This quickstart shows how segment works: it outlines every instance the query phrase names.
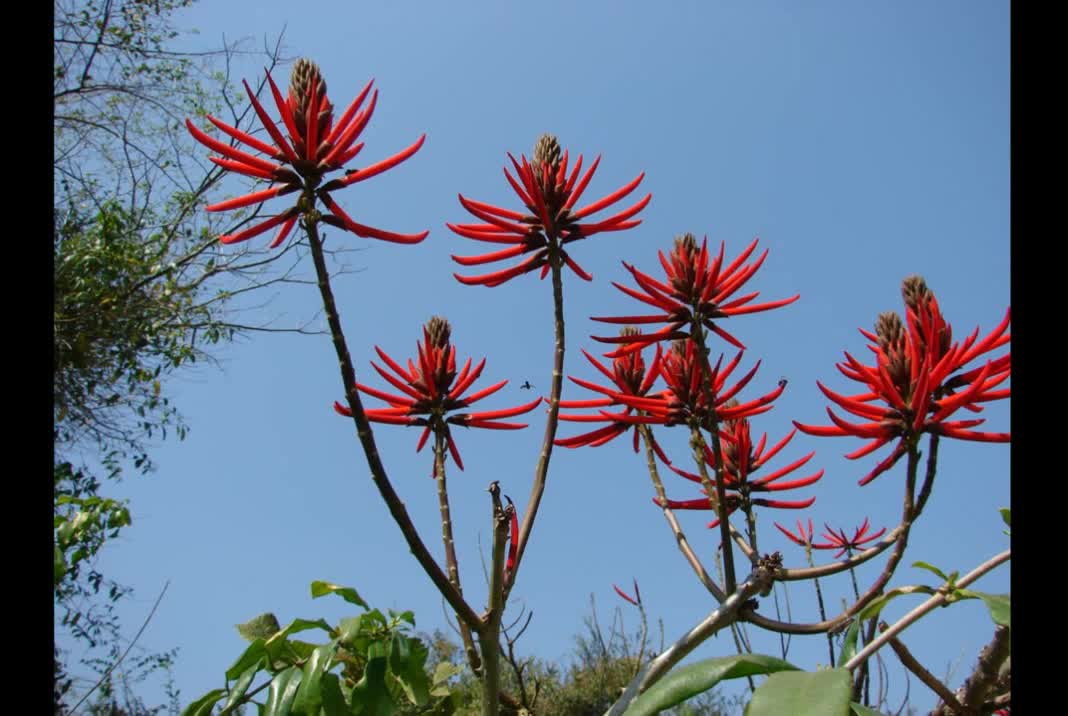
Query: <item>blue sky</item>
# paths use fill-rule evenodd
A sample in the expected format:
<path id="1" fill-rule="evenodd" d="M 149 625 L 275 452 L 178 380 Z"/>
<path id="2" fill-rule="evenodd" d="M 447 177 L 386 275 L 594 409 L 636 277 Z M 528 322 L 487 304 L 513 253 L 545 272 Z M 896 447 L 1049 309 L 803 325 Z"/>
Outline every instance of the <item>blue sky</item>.
<path id="1" fill-rule="evenodd" d="M 547 391 L 552 355 L 551 286 L 531 274 L 494 289 L 459 285 L 449 254 L 477 254 L 482 247 L 452 234 L 443 224 L 469 220 L 456 194 L 519 209 L 501 171 L 507 152 L 529 154 L 539 134 L 552 131 L 573 154 L 604 157 L 586 196 L 597 199 L 645 170 L 642 190 L 654 193 L 637 229 L 594 237 L 572 252 L 594 283 L 566 275 L 567 375 L 597 380 L 579 349 L 602 352 L 588 337 L 604 330 L 588 316 L 634 313 L 637 305 L 609 284 L 628 281 L 620 260 L 657 272 L 656 253 L 683 231 L 725 242 L 732 257 L 757 236 L 771 254 L 750 285 L 766 300 L 801 294 L 791 307 L 730 320 L 728 328 L 748 346 L 745 362 L 764 361 L 749 395 L 761 395 L 787 376 L 788 390 L 752 427 L 777 441 L 795 420 L 823 425 L 825 401 L 814 381 L 845 391 L 850 388 L 834 367 L 844 351 L 867 356 L 861 334 L 883 310 L 901 310 L 900 281 L 911 273 L 925 276 L 958 336 L 995 327 L 1009 305 L 1009 6 L 1008 2 L 492 3 L 326 3 L 295 13 L 293 4 L 267 0 L 253 5 L 202 2 L 180 16 L 192 48 L 248 36 L 254 44 L 285 30 L 286 54 L 313 58 L 324 71 L 334 103 L 343 106 L 373 76 L 381 93 L 363 156 L 375 162 L 428 133 L 423 150 L 399 168 L 336 195 L 355 220 L 399 232 L 432 231 L 419 247 L 396 246 L 333 232 L 330 242 L 362 250 L 347 259 L 359 272 L 340 277 L 334 288 L 358 372 L 380 386 L 368 364 L 376 344 L 400 359 L 412 354 L 423 323 L 435 313 L 449 317 L 460 356 L 489 357 L 482 384 L 512 380 L 486 407 L 507 407 L 528 399 L 524 379 Z M 340 604 L 309 598 L 308 583 L 319 578 L 353 586 L 376 607 L 414 610 L 421 630 L 443 626 L 442 602 L 416 564 L 373 486 L 351 424 L 330 409 L 342 391 L 332 346 L 325 336 L 256 335 L 219 353 L 221 366 L 196 368 L 171 387 L 192 430 L 187 440 L 158 446 L 156 475 L 123 483 L 136 522 L 102 560 L 107 573 L 139 590 L 123 611 L 133 631 L 167 579 L 171 588 L 142 641 L 154 649 L 181 648 L 176 675 L 186 701 L 222 683 L 224 670 L 244 647 L 232 625 L 269 610 L 281 619 L 344 615 Z M 555 450 L 547 490 L 512 600 L 536 613 L 520 651 L 550 659 L 567 658 L 593 593 L 603 616 L 621 603 L 611 588 L 638 579 L 649 615 L 662 619 L 669 642 L 714 608 L 673 544 L 640 459 L 622 439 L 598 449 Z M 915 559 L 964 573 L 1007 546 L 997 509 L 1009 504 L 1009 446 L 945 441 L 933 496 L 893 584 L 930 583 Z M 524 432 L 464 431 L 457 436 L 467 469 L 451 476 L 453 514 L 465 592 L 480 609 L 485 592 L 478 549 L 488 546 L 489 503 L 484 488 L 493 479 L 524 509 L 545 421 L 537 411 Z M 859 442 L 798 435 L 776 466 L 813 451 L 825 478 L 796 496 L 818 498 L 804 513 L 761 511 L 761 549 L 782 550 L 789 565 L 804 559 L 770 524 L 804 517 L 851 529 L 869 515 L 875 527 L 892 526 L 899 515 L 903 466 L 861 489 L 856 482 L 875 462 L 842 459 Z M 993 631 L 982 604 L 971 602 L 938 612 L 906 632 L 903 639 L 929 669 L 959 685 Z M 413 453 L 418 431 L 383 425 L 374 433 L 392 479 L 434 554 L 441 554 L 430 452 Z M 316 316 L 318 296 L 310 285 L 281 290 L 260 316 L 285 325 Z M 718 538 L 702 513 L 679 515 L 697 552 L 709 558 Z M 824 637 L 793 638 L 789 660 L 811 668 L 827 659 Z M 811 584 L 793 584 L 789 595 L 796 620 L 817 620 Z M 988 407 L 986 430 L 1009 431 L 1008 402 Z M 981 591 L 1008 592 L 1009 569 L 1004 567 L 975 584 Z M 852 591 L 847 576 L 822 582 L 834 606 Z M 749 629 L 755 651 L 778 654 L 778 640 Z M 729 636 L 702 645 L 698 657 L 731 653 Z M 913 680 L 912 705 L 928 709 L 936 699 Z M 670 495 L 695 498 L 688 482 L 667 476 Z M 884 613 L 890 622 L 919 602 L 903 598 Z M 254 61 L 234 68 L 251 82 L 262 75 Z M 878 558 L 858 571 L 869 581 L 883 564 Z M 904 678 L 897 664 L 889 667 L 897 690 Z M 587 397 L 567 383 L 564 398 Z"/>

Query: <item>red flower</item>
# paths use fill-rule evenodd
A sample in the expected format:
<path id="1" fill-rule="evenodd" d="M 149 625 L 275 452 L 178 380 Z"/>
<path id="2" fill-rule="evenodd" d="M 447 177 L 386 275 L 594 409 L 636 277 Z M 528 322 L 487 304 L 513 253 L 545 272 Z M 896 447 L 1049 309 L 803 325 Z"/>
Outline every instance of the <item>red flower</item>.
<path id="1" fill-rule="evenodd" d="M 1010 442 L 1010 433 L 979 432 L 970 429 L 984 423 L 984 419 L 946 420 L 961 408 L 977 413 L 983 410 L 979 403 L 1008 398 L 1012 390 L 995 388 L 1011 376 L 1011 358 L 1009 353 L 970 370 L 955 374 L 978 357 L 1008 343 L 1009 310 L 999 325 L 981 341 L 978 328 L 961 343 L 953 343 L 951 327 L 945 321 L 934 296 L 920 277 L 911 277 L 903 282 L 907 329 L 897 314 L 890 312 L 880 315 L 875 332 L 860 331 L 875 343 L 868 346 L 876 355 L 876 364 L 868 367 L 846 352 L 846 361 L 836 365 L 843 375 L 865 385 L 866 391 L 852 396 L 841 395 L 817 383 L 822 392 L 845 411 L 873 422 L 848 423 L 827 407 L 833 426 L 811 426 L 794 422 L 805 433 L 820 436 L 855 436 L 870 440 L 865 446 L 845 456 L 850 459 L 856 459 L 872 453 L 896 438 L 901 438 L 894 450 L 859 482 L 863 486 L 893 466 L 923 432 L 960 439 L 989 442 Z"/>
<path id="2" fill-rule="evenodd" d="M 781 468 L 755 480 L 751 480 L 750 476 L 762 467 L 785 447 L 797 432 L 792 431 L 766 452 L 767 436 L 766 432 L 754 447 L 751 440 L 749 421 L 745 418 L 726 420 L 720 425 L 719 432 L 721 449 L 720 456 L 725 488 L 733 492 L 727 494 L 728 513 L 748 504 L 785 509 L 802 509 L 812 505 L 816 498 L 799 501 L 770 500 L 765 498 L 753 498 L 751 493 L 783 491 L 807 486 L 821 479 L 824 473 L 822 469 L 808 476 L 784 482 L 779 480 L 808 462 L 814 456 L 813 452 Z M 712 509 L 706 494 L 705 498 L 683 501 L 668 501 L 668 506 L 677 509 Z M 668 463 L 671 470 L 683 477 L 699 484 L 704 482 L 699 475 L 682 470 Z M 705 463 L 714 467 L 716 463 L 712 450 L 705 446 Z M 731 400 L 727 407 L 734 407 L 738 401 Z M 717 520 L 709 526 L 719 525 Z M 653 499 L 657 504 L 661 504 L 658 499 Z"/>
<path id="3" fill-rule="evenodd" d="M 532 164 L 523 154 L 519 163 L 509 154 L 517 179 L 504 169 L 505 177 L 526 207 L 526 213 L 519 212 L 468 199 L 460 194 L 459 201 L 467 211 L 487 224 L 446 224 L 452 231 L 464 237 L 485 242 L 511 245 L 504 250 L 468 257 L 452 256 L 453 260 L 464 266 L 479 265 L 531 254 L 512 268 L 472 277 L 453 275 L 462 283 L 469 285 L 497 286 L 519 275 L 541 268 L 541 279 L 548 274 L 552 260 L 557 256 L 581 278 L 589 281 L 592 277 L 572 260 L 562 246 L 601 232 L 625 230 L 639 225 L 641 220 L 631 219 L 649 203 L 651 194 L 619 213 L 596 222 L 581 222 L 587 217 L 617 202 L 634 190 L 643 179 L 644 173 L 614 192 L 579 209 L 573 208 L 585 190 L 600 161 L 599 156 L 580 179 L 581 154 L 568 176 L 568 152 L 562 150 L 553 135 L 543 135 L 536 145 Z"/>
<path id="4" fill-rule="evenodd" d="M 423 448 L 431 431 L 444 433 L 450 453 L 459 468 L 463 471 L 463 464 L 450 432 L 450 425 L 494 429 L 522 429 L 528 425 L 498 421 L 531 411 L 541 402 L 540 398 L 514 408 L 474 413 L 462 413 L 445 416 L 451 411 L 462 410 L 502 388 L 508 381 L 501 381 L 466 397 L 461 397 L 481 374 L 485 364 L 485 358 L 472 370 L 469 357 L 458 375 L 456 368 L 456 349 L 450 343 L 451 328 L 445 319 L 434 317 L 424 326 L 424 341 L 417 345 L 418 365 L 409 358 L 405 369 L 376 345 L 376 352 L 395 375 L 391 374 L 373 362 L 372 367 L 404 396 L 394 395 L 360 383 L 355 384 L 360 391 L 387 402 L 391 407 L 365 410 L 368 419 L 373 422 L 413 426 L 425 426 L 417 445 L 417 452 Z M 351 418 L 351 409 L 335 401 L 335 411 Z"/>
<path id="5" fill-rule="evenodd" d="M 771 409 L 770 403 L 780 396 L 786 384 L 781 384 L 764 396 L 742 404 L 726 404 L 752 379 L 760 365 L 759 360 L 749 372 L 728 389 L 726 383 L 742 356 L 741 351 L 726 367 L 722 366 L 723 355 L 711 369 L 710 381 L 713 404 L 708 406 L 703 386 L 704 360 L 694 342 L 679 340 L 660 360 L 660 373 L 669 388 L 653 396 L 643 397 L 621 393 L 610 393 L 609 396 L 625 406 L 643 411 L 643 415 L 601 412 L 606 417 L 633 424 L 662 424 L 668 426 L 688 423 L 694 419 L 703 427 L 709 426 L 712 420 L 727 421 L 755 415 Z"/>
<path id="6" fill-rule="evenodd" d="M 681 510 L 713 510 L 712 505 L 706 493 L 706 497 L 687 500 L 667 500 L 666 505 L 657 497 L 653 498 L 653 502 L 660 507 L 666 506 L 672 509 Z M 815 496 L 806 500 L 793 501 L 753 498 L 748 501 L 752 504 L 765 507 L 783 509 L 805 509 L 815 503 Z M 735 493 L 727 493 L 728 515 L 736 511 L 743 503 L 742 495 Z M 710 529 L 719 526 L 719 518 L 707 524 Z"/>
<path id="7" fill-rule="evenodd" d="M 563 409 L 586 408 L 602 408 L 622 404 L 618 398 L 612 397 L 619 393 L 631 396 L 642 397 L 648 393 L 659 374 L 662 355 L 661 349 L 657 345 L 655 357 L 648 369 L 639 351 L 615 358 L 611 370 L 583 349 L 586 359 L 614 384 L 614 388 L 606 388 L 590 382 L 569 376 L 570 380 L 578 385 L 610 397 L 584 400 L 562 400 L 559 405 Z M 609 423 L 605 426 L 573 437 L 555 440 L 554 444 L 564 447 L 573 448 L 583 446 L 600 446 L 631 429 L 633 424 L 619 420 L 602 411 L 592 415 L 560 413 L 559 420 L 578 422 Z M 633 431 L 633 448 L 637 453 L 639 445 L 638 430 Z M 634 408 L 625 405 L 624 414 L 629 415 Z M 638 333 L 636 329 L 625 327 L 622 332 Z M 660 452 L 660 447 L 654 443 L 654 449 Z"/>
<path id="8" fill-rule="evenodd" d="M 636 606 L 641 606 L 641 598 L 636 579 L 632 580 L 634 589 L 635 597 L 632 597 L 625 592 L 615 584 L 613 584 L 613 588 L 619 596 L 628 602 Z"/>
<path id="9" fill-rule="evenodd" d="M 509 549 L 503 575 L 503 579 L 505 586 L 510 585 L 514 577 L 514 570 L 518 549 L 519 526 L 517 512 L 513 502 L 508 496 L 504 496 L 511 508 L 510 535 Z"/>
<path id="10" fill-rule="evenodd" d="M 269 188 L 208 206 L 207 211 L 224 211 L 258 204 L 274 197 L 300 191 L 301 197 L 296 204 L 283 212 L 236 233 L 219 237 L 223 244 L 245 241 L 277 226 L 282 225 L 270 248 L 280 245 L 290 233 L 301 214 L 312 211 L 316 197 L 322 201 L 330 213 L 321 221 L 364 237 L 400 243 L 418 243 L 428 235 L 428 230 L 418 234 L 397 234 L 357 223 L 334 201 L 329 192 L 372 177 L 401 163 L 419 150 L 425 139 L 425 134 L 409 147 L 386 159 L 358 170 L 347 170 L 345 175 L 319 186 L 325 174 L 339 170 L 359 153 L 365 144 L 355 142 L 373 114 L 379 92 L 375 90 L 367 107 L 360 110 L 373 82 L 369 82 L 335 123 L 326 85 L 317 66 L 309 60 L 301 59 L 294 64 L 287 98 L 284 98 L 268 72 L 267 79 L 288 140 L 258 100 L 248 83 L 244 84 L 255 111 L 273 143 L 264 142 L 209 115 L 208 120 L 224 133 L 269 158 L 258 157 L 209 136 L 187 119 L 186 126 L 195 139 L 221 155 L 210 157 L 211 161 L 229 171 L 268 181 Z"/>
<path id="11" fill-rule="evenodd" d="M 767 434 L 763 434 L 756 447 L 752 444 L 749 421 L 743 418 L 725 421 L 720 425 L 719 432 L 721 446 L 720 457 L 727 489 L 737 491 L 744 500 L 753 492 L 783 491 L 808 486 L 821 479 L 824 473 L 823 468 L 808 476 L 780 483 L 782 478 L 806 464 L 814 455 L 814 451 L 777 470 L 754 480 L 749 478 L 782 450 L 796 434 L 795 429 L 766 452 Z M 700 476 L 669 465 L 675 473 L 697 483 L 703 482 Z M 715 466 L 715 458 L 710 448 L 705 446 L 705 462 L 711 466 Z"/>
<path id="12" fill-rule="evenodd" d="M 593 337 L 597 341 L 626 345 L 607 356 L 614 357 L 662 340 L 676 340 L 691 335 L 687 328 L 699 324 L 720 336 L 739 349 L 745 349 L 741 343 L 716 323 L 716 319 L 769 310 L 795 302 L 800 296 L 760 304 L 746 305 L 759 296 L 759 292 L 751 292 L 728 301 L 757 270 L 766 258 L 767 250 L 753 263 L 743 265 L 758 245 L 756 239 L 728 265 L 724 266 L 724 243 L 715 259 L 710 261 L 706 238 L 699 249 L 693 234 L 678 237 L 669 258 L 660 251 L 658 255 L 666 275 L 666 282 L 662 282 L 624 262 L 624 266 L 634 277 L 640 290 L 613 283 L 620 291 L 659 310 L 657 314 L 616 317 L 592 317 L 597 321 L 620 324 L 651 324 L 668 323 L 665 327 L 651 334 L 611 337 Z"/>
<path id="13" fill-rule="evenodd" d="M 836 531 L 825 523 L 826 532 L 822 536 L 830 542 L 826 544 L 817 544 L 811 545 L 817 549 L 832 549 L 839 548 L 833 558 L 838 558 L 843 554 L 854 549 L 858 549 L 864 544 L 879 538 L 887 531 L 885 527 L 876 532 L 865 537 L 869 527 L 869 521 L 867 517 L 861 526 L 856 529 L 852 538 L 849 538 L 844 530 Z"/>
<path id="14" fill-rule="evenodd" d="M 774 524 L 787 538 L 802 547 L 816 547 L 813 543 L 814 531 L 813 522 L 810 518 L 807 524 L 807 532 L 800 519 L 796 521 L 798 532 L 796 535 L 785 528 L 776 522 Z"/>

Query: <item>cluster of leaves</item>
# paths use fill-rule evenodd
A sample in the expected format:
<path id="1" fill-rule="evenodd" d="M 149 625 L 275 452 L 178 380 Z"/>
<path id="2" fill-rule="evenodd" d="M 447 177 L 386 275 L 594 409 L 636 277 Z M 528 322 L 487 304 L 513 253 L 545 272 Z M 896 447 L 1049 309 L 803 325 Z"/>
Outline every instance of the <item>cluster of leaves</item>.
<path id="1" fill-rule="evenodd" d="M 416 624 L 411 612 L 398 613 L 370 608 L 354 589 L 316 580 L 311 586 L 312 598 L 335 594 L 366 611 L 356 616 L 343 618 L 335 627 L 323 620 L 296 619 L 283 629 L 274 615 L 267 612 L 237 627 L 240 634 L 251 643 L 226 672 L 226 686 L 203 695 L 183 710 L 183 716 L 210 716 L 221 701 L 220 715 L 238 713 L 244 704 L 254 704 L 262 715 L 295 714 L 334 716 L 361 714 L 369 716 L 420 714 L 444 716 L 455 713 L 461 697 L 450 689 L 449 682 L 458 669 L 448 662 L 439 663 L 431 674 L 426 671 L 430 648 L 412 632 Z M 329 642 L 314 643 L 291 638 L 295 634 L 317 629 L 328 633 Z M 262 701 L 255 700 L 259 692 L 268 691 Z M 257 686 L 252 685 L 259 677 L 265 677 Z"/>

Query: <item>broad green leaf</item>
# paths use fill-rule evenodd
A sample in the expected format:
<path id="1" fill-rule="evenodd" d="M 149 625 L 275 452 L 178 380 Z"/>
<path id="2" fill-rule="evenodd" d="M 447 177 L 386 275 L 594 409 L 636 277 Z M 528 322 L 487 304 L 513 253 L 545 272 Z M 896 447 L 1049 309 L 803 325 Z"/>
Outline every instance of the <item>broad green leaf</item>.
<path id="1" fill-rule="evenodd" d="M 410 702 L 418 706 L 424 706 L 429 700 L 430 685 L 425 670 L 425 662 L 430 652 L 418 638 L 410 638 L 402 634 L 394 633 L 390 656 L 390 667 L 394 675 L 398 680 Z"/>
<path id="2" fill-rule="evenodd" d="M 859 617 L 854 619 L 852 623 L 846 632 L 842 647 L 837 664 L 839 668 L 843 667 L 855 654 L 861 621 Z"/>
<path id="3" fill-rule="evenodd" d="M 267 716 L 287 716 L 290 712 L 291 707 L 302 677 L 302 672 L 297 666 L 291 666 L 275 676 L 270 685 L 264 711 Z"/>
<path id="4" fill-rule="evenodd" d="M 850 716 L 850 710 L 852 685 L 849 671 L 841 668 L 815 672 L 786 672 L 772 674 L 755 692 L 745 711 L 745 716 Z"/>
<path id="5" fill-rule="evenodd" d="M 236 627 L 240 635 L 249 642 L 253 642 L 258 639 L 262 639 L 267 640 L 281 629 L 280 625 L 274 614 L 268 612 L 260 615 L 243 624 L 236 625 Z"/>
<path id="6" fill-rule="evenodd" d="M 226 678 L 228 681 L 236 679 L 252 666 L 257 665 L 266 655 L 265 643 L 263 639 L 256 639 L 253 643 L 248 646 L 245 651 L 233 664 L 225 673 Z"/>
<path id="7" fill-rule="evenodd" d="M 451 678 L 462 673 L 464 668 L 446 661 L 442 661 L 435 668 L 432 681 L 433 687 L 430 692 L 430 696 L 439 697 L 448 696 L 451 690 L 448 682 Z"/>
<path id="8" fill-rule="evenodd" d="M 1007 527 L 1011 527 L 1011 513 L 1010 508 L 1000 508 L 999 511 Z"/>
<path id="9" fill-rule="evenodd" d="M 944 581 L 950 581 L 950 578 L 946 574 L 936 567 L 924 561 L 917 561 L 912 564 L 913 567 L 921 568 L 929 571 L 937 575 Z"/>
<path id="10" fill-rule="evenodd" d="M 366 665 L 363 676 L 352 690 L 352 714 L 360 716 L 392 716 L 395 709 L 392 699 L 385 682 L 385 676 L 387 668 L 387 658 L 383 655 L 370 658 Z"/>
<path id="11" fill-rule="evenodd" d="M 857 716 L 885 716 L 880 712 L 853 701 L 850 706 L 854 715 Z"/>
<path id="12" fill-rule="evenodd" d="M 982 600 L 986 605 L 994 622 L 999 625 L 1011 628 L 1011 623 L 1010 594 L 992 594 L 965 589 L 960 589 L 955 592 L 962 598 L 977 598 Z"/>
<path id="13" fill-rule="evenodd" d="M 338 636 L 339 642 L 344 645 L 351 645 L 360 633 L 362 622 L 361 616 L 355 617 L 346 617 L 341 619 L 339 623 Z"/>
<path id="14" fill-rule="evenodd" d="M 329 632 L 333 631 L 330 626 L 324 619 L 312 620 L 296 619 L 268 639 L 265 644 L 266 649 L 272 660 L 282 660 L 291 662 L 304 659 L 309 655 L 311 650 L 297 646 L 298 642 L 292 642 L 287 638 L 292 634 L 316 628 Z"/>
<path id="15" fill-rule="evenodd" d="M 326 672 L 321 676 L 321 691 L 323 716 L 347 716 L 351 713 L 340 686 L 340 680 L 337 674 Z"/>
<path id="16" fill-rule="evenodd" d="M 190 704 L 182 711 L 181 716 L 211 716 L 214 706 L 227 692 L 223 689 L 215 689 Z"/>
<path id="17" fill-rule="evenodd" d="M 314 599 L 332 593 L 337 594 L 347 601 L 367 609 L 368 605 L 359 595 L 355 589 L 334 584 L 323 581 L 314 581 L 311 585 L 311 594 Z"/>
<path id="18" fill-rule="evenodd" d="M 249 668 L 239 676 L 236 682 L 230 689 L 228 697 L 220 713 L 220 716 L 231 713 L 238 705 L 260 668 L 260 662 Z"/>
<path id="19" fill-rule="evenodd" d="M 774 657 L 752 654 L 739 655 L 706 659 L 674 670 L 637 698 L 625 712 L 625 716 L 652 716 L 663 710 L 681 703 L 692 696 L 705 692 L 724 680 L 797 669 L 794 665 Z"/>
<path id="20" fill-rule="evenodd" d="M 894 589 L 873 599 L 857 616 L 862 622 L 878 616 L 882 609 L 893 599 L 899 596 L 910 594 L 924 594 L 933 595 L 937 591 L 927 586 L 919 585 Z"/>
<path id="21" fill-rule="evenodd" d="M 292 713 L 310 716 L 317 716 L 323 701 L 322 694 L 321 681 L 325 671 L 329 668 L 337 647 L 336 641 L 318 647 L 313 650 L 304 665 L 303 675 L 293 703 Z"/>

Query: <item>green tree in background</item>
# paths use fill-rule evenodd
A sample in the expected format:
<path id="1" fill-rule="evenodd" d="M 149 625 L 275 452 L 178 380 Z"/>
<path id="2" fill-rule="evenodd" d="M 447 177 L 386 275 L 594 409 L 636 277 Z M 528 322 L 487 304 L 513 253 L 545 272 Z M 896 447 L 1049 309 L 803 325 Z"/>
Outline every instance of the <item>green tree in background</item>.
<path id="1" fill-rule="evenodd" d="M 293 279 L 294 256 L 288 252 L 270 256 L 252 251 L 221 251 L 215 237 L 252 216 L 228 217 L 225 226 L 196 209 L 222 190 L 219 171 L 194 151 L 181 120 L 187 116 L 226 112 L 239 99 L 227 78 L 230 63 L 252 54 L 274 66 L 279 60 L 279 46 L 252 53 L 230 44 L 212 52 L 186 53 L 170 49 L 179 40 L 176 15 L 193 0 L 56 0 L 54 19 L 54 569 L 57 638 L 61 633 L 85 652 L 79 668 L 56 642 L 54 712 L 63 713 L 95 686 L 94 710 L 103 713 L 156 713 L 165 707 L 147 707 L 132 691 L 132 686 L 154 671 L 167 670 L 175 654 L 127 653 L 114 605 L 131 591 L 96 571 L 96 557 L 105 544 L 131 524 L 130 508 L 113 489 L 126 472 L 149 473 L 151 442 L 172 435 L 184 438 L 187 428 L 168 396 L 167 383 L 181 367 L 210 358 L 210 347 L 243 331 L 268 328 L 238 323 L 234 297 Z M 227 119 L 239 126 L 247 117 L 231 111 Z M 176 693 L 166 708 L 177 710 Z"/>

